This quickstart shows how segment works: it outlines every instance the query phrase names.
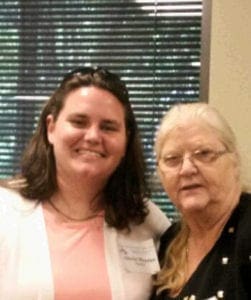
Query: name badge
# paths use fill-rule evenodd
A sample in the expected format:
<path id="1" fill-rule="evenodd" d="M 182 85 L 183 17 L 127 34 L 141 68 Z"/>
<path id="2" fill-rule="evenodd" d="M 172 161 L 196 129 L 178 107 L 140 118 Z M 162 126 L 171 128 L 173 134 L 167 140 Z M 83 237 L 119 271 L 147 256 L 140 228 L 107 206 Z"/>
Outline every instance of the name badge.
<path id="1" fill-rule="evenodd" d="M 142 273 L 147 273 L 154 274 L 160 270 L 160 268 L 156 251 L 155 246 L 152 239 L 144 241 L 137 241 L 119 240 L 119 249 L 124 268 L 129 272 Z"/>

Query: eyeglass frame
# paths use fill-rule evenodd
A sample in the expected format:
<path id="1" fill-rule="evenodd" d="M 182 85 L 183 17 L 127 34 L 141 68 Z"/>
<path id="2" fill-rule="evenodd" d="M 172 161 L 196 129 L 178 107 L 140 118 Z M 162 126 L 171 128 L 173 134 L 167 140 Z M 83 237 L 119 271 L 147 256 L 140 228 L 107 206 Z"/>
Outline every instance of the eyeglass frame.
<path id="1" fill-rule="evenodd" d="M 78 67 L 69 72 L 64 75 L 62 82 L 63 83 L 75 76 L 93 75 L 96 73 L 101 73 L 106 76 L 113 77 L 117 79 L 118 77 L 118 76 L 112 73 L 105 68 L 100 66 L 91 67 L 87 66 L 85 67 Z"/>
<path id="2" fill-rule="evenodd" d="M 197 163 L 201 163 L 203 165 L 210 164 L 214 162 L 219 159 L 219 158 L 225 154 L 230 153 L 229 149 L 219 150 L 218 151 L 211 149 L 195 149 L 189 156 L 185 157 L 183 153 L 183 155 L 177 155 L 174 157 L 175 155 L 169 155 L 169 159 L 173 157 L 179 159 L 178 160 L 176 164 L 173 160 L 173 166 L 171 160 L 168 162 L 170 162 L 169 167 L 165 161 L 164 164 L 164 168 L 160 166 L 161 161 L 168 159 L 168 156 L 164 156 L 160 157 L 157 163 L 157 164 L 162 172 L 167 172 L 170 170 L 172 170 L 180 168 L 184 162 L 185 158 L 189 159 L 197 168 Z M 206 152 L 212 155 L 211 157 L 205 157 L 207 156 L 203 157 L 199 158 L 199 155 L 203 154 L 203 152 L 206 153 Z M 204 162 L 203 160 L 204 158 L 205 158 Z M 198 157 L 195 156 L 197 155 Z"/>
<path id="3" fill-rule="evenodd" d="M 128 98 L 128 91 L 125 82 L 121 79 L 119 75 L 111 72 L 104 67 L 98 66 L 93 67 L 89 66 L 83 67 L 78 67 L 69 72 L 64 75 L 62 80 L 60 84 L 60 86 L 64 86 L 65 84 L 76 76 L 76 77 L 87 76 L 95 76 L 95 74 L 99 74 L 101 78 L 102 78 L 106 81 L 117 83 L 119 83 L 120 87 L 121 94 L 125 97 Z"/>

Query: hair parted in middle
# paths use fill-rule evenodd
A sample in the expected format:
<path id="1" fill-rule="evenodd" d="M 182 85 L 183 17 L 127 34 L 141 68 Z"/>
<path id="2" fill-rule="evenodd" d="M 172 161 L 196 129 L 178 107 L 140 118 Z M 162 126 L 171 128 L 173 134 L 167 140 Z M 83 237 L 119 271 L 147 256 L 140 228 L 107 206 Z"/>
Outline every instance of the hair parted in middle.
<path id="1" fill-rule="evenodd" d="M 103 68 L 98 68 L 84 67 L 75 70 L 66 75 L 43 108 L 37 127 L 23 154 L 21 165 L 21 174 L 16 177 L 17 187 L 23 196 L 32 200 L 43 201 L 50 198 L 58 189 L 56 172 L 55 159 L 52 145 L 49 142 L 47 136 L 47 116 L 51 114 L 56 121 L 64 105 L 65 100 L 68 94 L 74 90 L 83 87 L 94 86 L 108 91 L 114 95 L 123 106 L 125 114 L 125 121 L 127 137 L 127 147 L 125 155 L 116 170 L 110 177 L 104 190 L 104 202 L 106 223 L 119 229 L 128 228 L 130 223 L 139 223 L 143 222 L 147 213 L 146 204 L 146 200 L 150 195 L 145 178 L 145 166 L 141 142 L 136 121 L 129 99 L 128 91 L 125 84 L 119 76 Z"/>

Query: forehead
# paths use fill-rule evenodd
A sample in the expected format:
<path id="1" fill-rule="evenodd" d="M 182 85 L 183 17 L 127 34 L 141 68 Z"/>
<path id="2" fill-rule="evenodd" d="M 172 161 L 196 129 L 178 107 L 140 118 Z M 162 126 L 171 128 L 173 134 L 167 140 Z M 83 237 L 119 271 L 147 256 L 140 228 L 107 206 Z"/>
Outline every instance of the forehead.
<path id="1" fill-rule="evenodd" d="M 125 110 L 121 102 L 110 92 L 106 90 L 93 86 L 89 86 L 85 87 L 81 87 L 74 90 L 69 93 L 66 97 L 64 101 L 64 105 L 60 113 L 63 114 L 70 114 L 75 113 L 82 114 L 80 113 L 87 114 L 97 115 L 104 116 L 113 116 L 114 119 L 124 118 Z"/>
<path id="2" fill-rule="evenodd" d="M 162 149 L 165 150 L 171 148 L 195 149 L 196 147 L 207 146 L 218 147 L 216 146 L 222 144 L 219 133 L 213 128 L 206 123 L 200 120 L 191 120 L 189 121 L 183 122 L 178 125 L 169 132 L 165 137 L 163 143 Z"/>

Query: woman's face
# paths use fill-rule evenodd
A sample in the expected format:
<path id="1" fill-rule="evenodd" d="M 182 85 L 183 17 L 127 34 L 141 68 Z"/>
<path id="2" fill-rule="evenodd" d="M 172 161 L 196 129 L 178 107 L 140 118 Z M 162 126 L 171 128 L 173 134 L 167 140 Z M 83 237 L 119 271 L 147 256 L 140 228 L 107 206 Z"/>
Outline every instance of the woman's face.
<path id="1" fill-rule="evenodd" d="M 92 86 L 79 88 L 69 93 L 65 100 L 64 106 L 60 112 L 56 121 L 51 114 L 47 118 L 47 133 L 49 142 L 53 146 L 56 164 L 57 176 L 65 178 L 81 176 L 83 178 L 89 178 L 105 182 L 114 171 L 125 154 L 127 141 L 124 108 L 117 98 L 111 92 Z"/>
<path id="2" fill-rule="evenodd" d="M 166 138 L 160 154 L 161 158 L 158 163 L 158 171 L 165 190 L 171 200 L 181 213 L 192 213 L 214 207 L 220 210 L 220 206 L 224 210 L 227 206 L 232 207 L 238 199 L 239 191 L 239 171 L 236 154 L 228 152 L 226 148 L 219 138 L 214 129 L 210 128 L 207 124 L 195 120 L 183 124 L 171 131 Z M 165 159 L 167 167 L 162 167 Z"/>

